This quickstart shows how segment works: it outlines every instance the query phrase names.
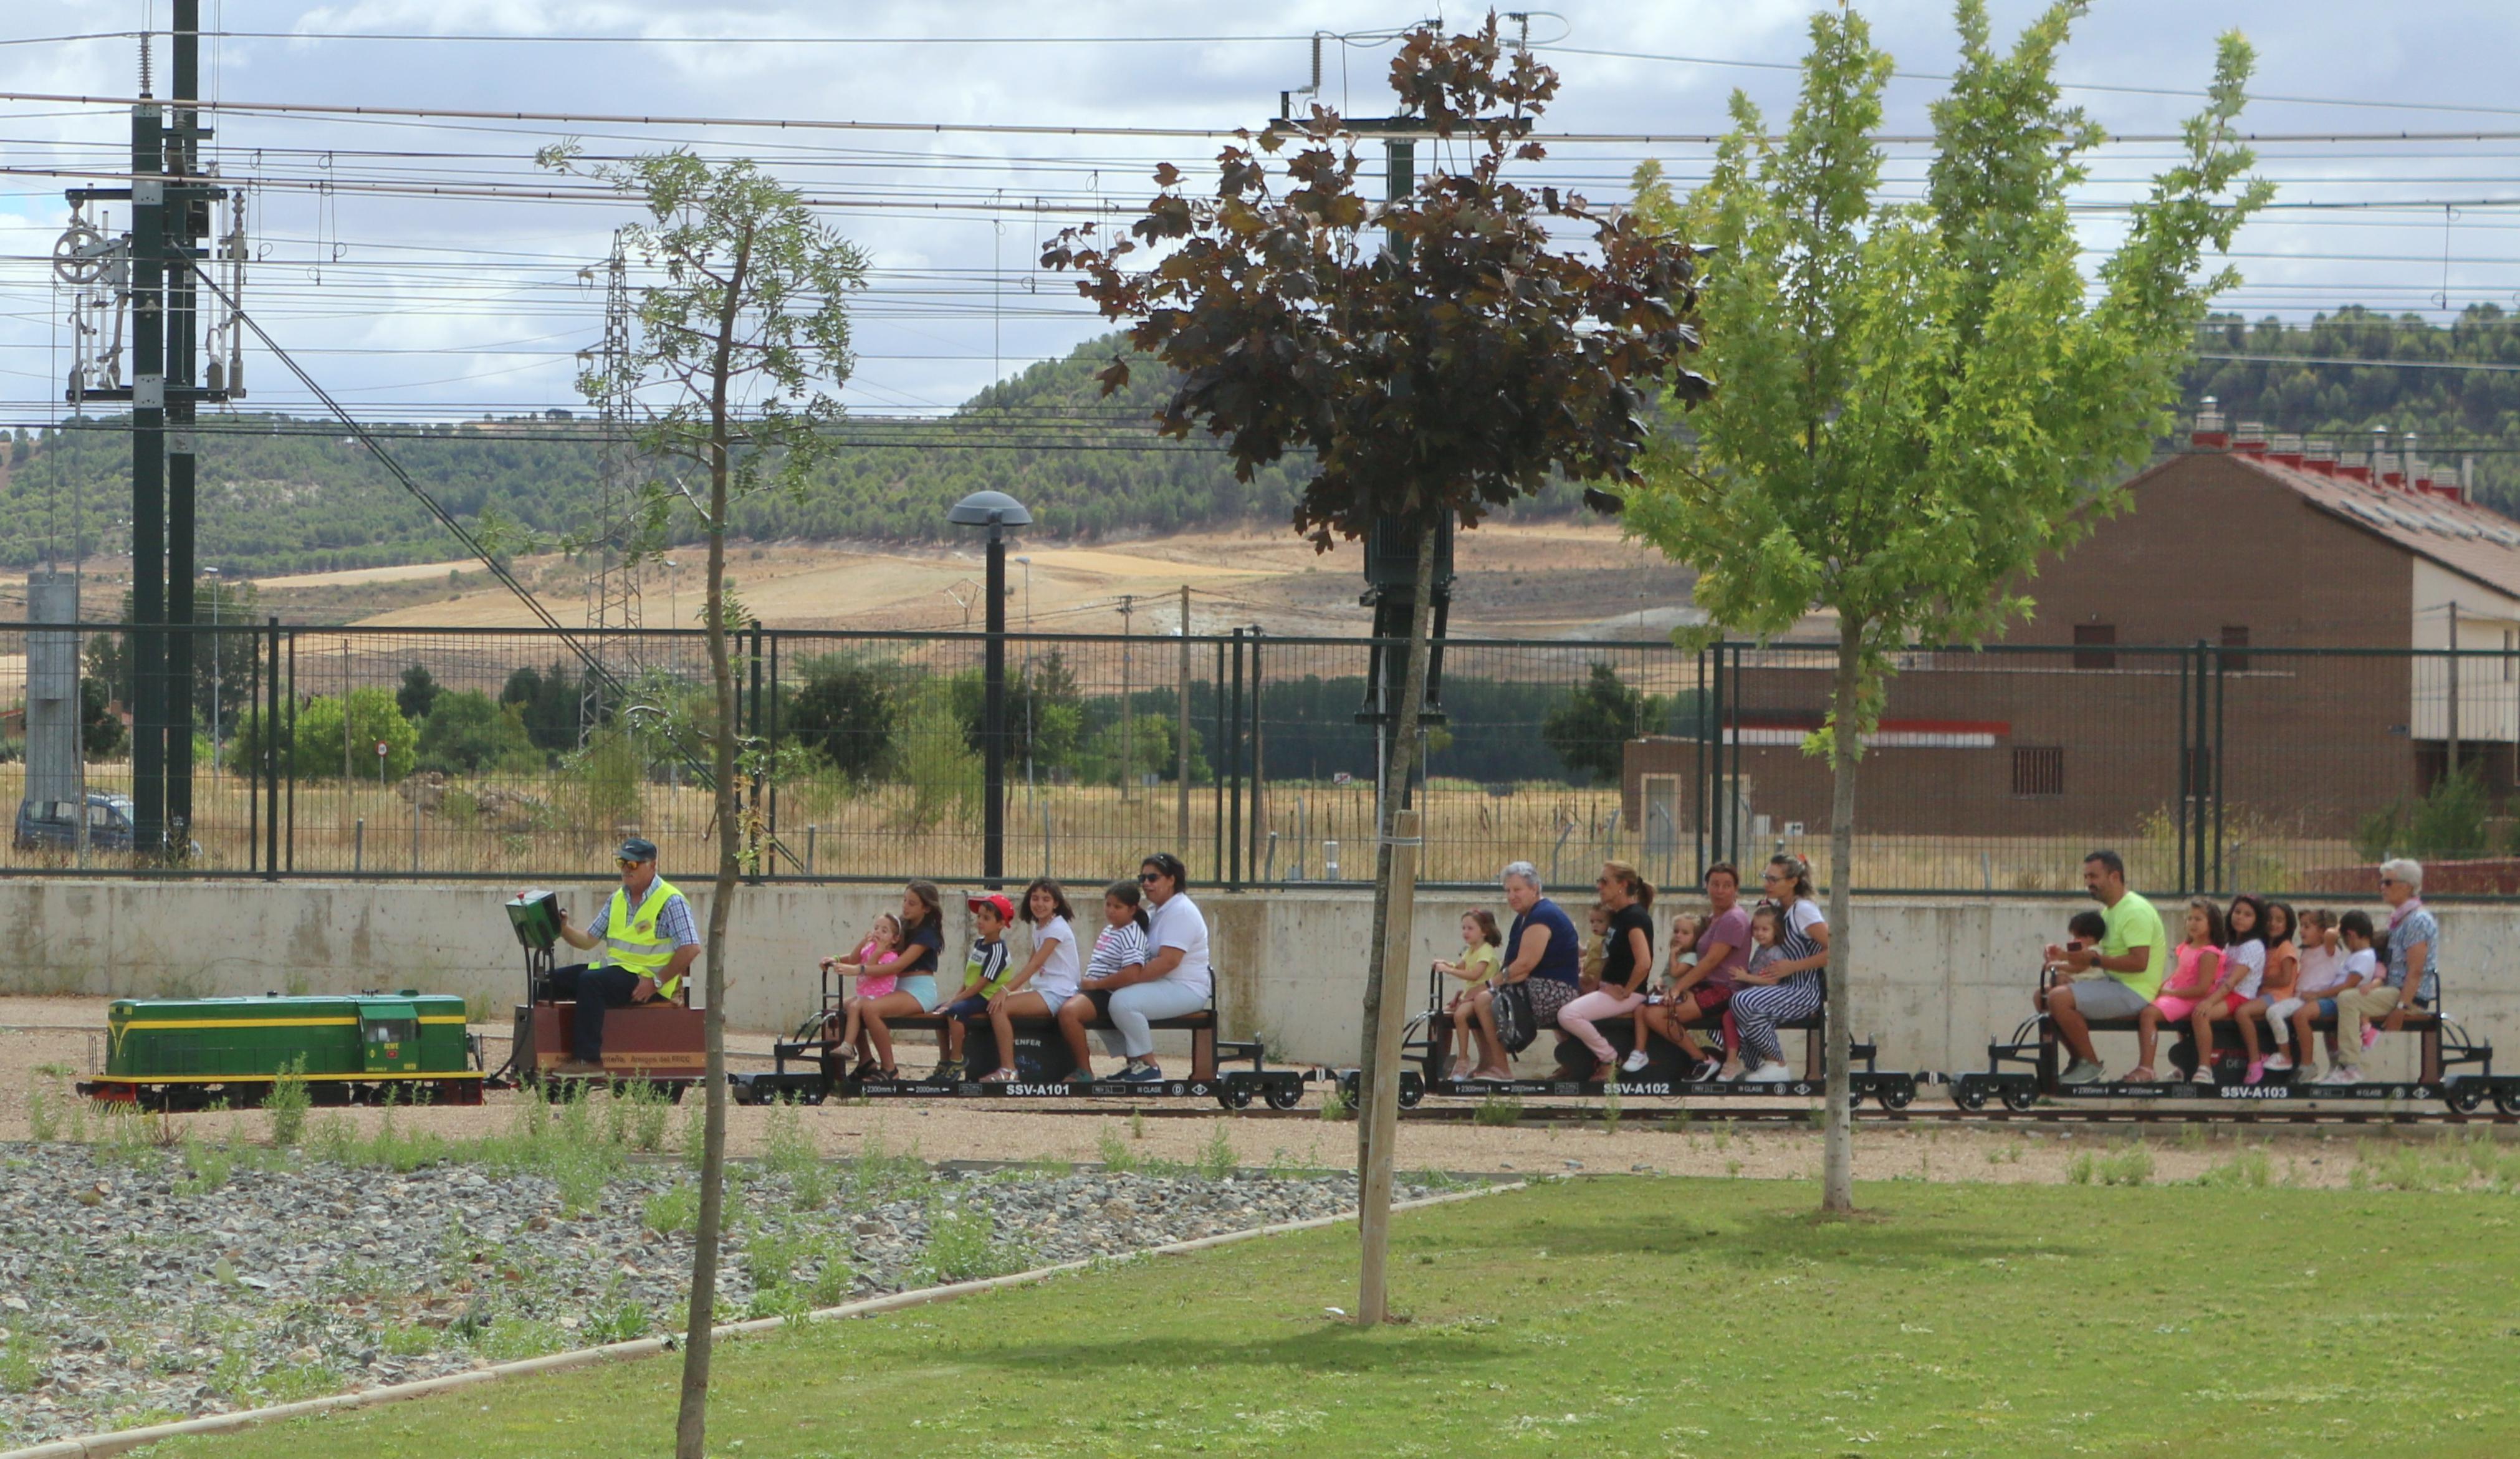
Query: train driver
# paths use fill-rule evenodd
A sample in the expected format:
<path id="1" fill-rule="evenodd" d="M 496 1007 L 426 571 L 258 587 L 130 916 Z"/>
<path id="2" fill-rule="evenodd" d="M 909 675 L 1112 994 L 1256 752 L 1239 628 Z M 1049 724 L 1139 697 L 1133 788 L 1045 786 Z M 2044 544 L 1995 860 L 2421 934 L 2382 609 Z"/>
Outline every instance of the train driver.
<path id="1" fill-rule="evenodd" d="M 572 1025 L 572 1059 L 556 1066 L 555 1073 L 584 1075 L 602 1073 L 601 1055 L 605 1010 L 658 998 L 685 1001 L 687 974 L 701 950 L 691 908 L 681 893 L 657 874 L 657 848 L 646 838 L 632 837 L 622 843 L 615 857 L 621 881 L 603 911 L 584 929 L 572 925 L 564 908 L 559 912 L 561 937 L 579 950 L 605 949 L 597 963 L 554 969 L 551 981 L 553 997 L 577 1000 Z"/>

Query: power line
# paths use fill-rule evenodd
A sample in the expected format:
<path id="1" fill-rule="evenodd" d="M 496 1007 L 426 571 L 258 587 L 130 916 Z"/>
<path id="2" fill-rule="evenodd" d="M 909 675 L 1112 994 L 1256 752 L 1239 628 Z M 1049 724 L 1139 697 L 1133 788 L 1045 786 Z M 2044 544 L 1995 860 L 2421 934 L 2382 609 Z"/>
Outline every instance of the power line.
<path id="1" fill-rule="evenodd" d="M 927 122 L 544 111 L 249 101 L 203 101 L 198 103 L 200 111 L 250 114 L 468 119 L 568 124 L 854 131 L 906 133 L 1144 138 L 1212 140 L 1238 136 L 1249 127 L 1148 127 L 1041 123 Z M 2232 142 L 2520 141 L 2520 131 L 2272 133 L 2234 132 Z M 1531 139 L 1548 142 L 1634 145 L 1719 145 L 1727 139 L 1722 133 L 1532 132 Z M 127 108 L 149 99 L 129 96 L 0 91 L 0 102 Z M 2112 135 L 2111 144 L 2183 143 L 2182 133 Z M 1867 140 L 1880 145 L 1930 144 L 1940 140 L 1933 134 L 1875 134 Z"/>

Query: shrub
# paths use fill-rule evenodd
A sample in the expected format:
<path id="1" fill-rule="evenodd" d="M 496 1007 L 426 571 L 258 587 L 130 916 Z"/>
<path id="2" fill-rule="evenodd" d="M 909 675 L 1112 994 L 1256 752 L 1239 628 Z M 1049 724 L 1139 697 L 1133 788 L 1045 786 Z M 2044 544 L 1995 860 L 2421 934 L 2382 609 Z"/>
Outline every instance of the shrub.
<path id="1" fill-rule="evenodd" d="M 434 694 L 435 707 L 421 725 L 418 739 L 418 767 L 450 774 L 473 774 L 489 769 L 539 763 L 533 742 L 516 706 L 500 706 L 478 690 Z"/>
<path id="2" fill-rule="evenodd" d="M 272 1145 L 283 1148 L 294 1146 L 302 1135 L 311 1101 L 311 1093 L 304 1078 L 305 1061 L 302 1055 L 283 1067 L 266 1098 L 264 1106 Z"/>

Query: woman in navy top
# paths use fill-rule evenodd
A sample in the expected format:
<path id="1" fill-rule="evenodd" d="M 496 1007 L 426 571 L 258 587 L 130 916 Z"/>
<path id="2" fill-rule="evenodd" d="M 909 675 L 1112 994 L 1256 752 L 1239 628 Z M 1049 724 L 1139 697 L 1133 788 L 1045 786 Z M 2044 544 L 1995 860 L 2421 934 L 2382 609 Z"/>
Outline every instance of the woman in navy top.
<path id="1" fill-rule="evenodd" d="M 1529 862 L 1517 862 L 1507 866 L 1501 876 L 1505 896 L 1515 916 L 1505 947 L 1506 961 L 1498 985 L 1524 983 L 1538 1028 L 1553 1027 L 1559 1009 L 1578 995 L 1577 982 L 1580 975 L 1580 938 L 1568 914 L 1543 895 L 1536 869 Z M 1467 1078 L 1499 1082 L 1511 1079 L 1508 1055 L 1496 1034 L 1492 990 L 1483 990 L 1474 995 L 1468 1010 L 1480 1049 L 1480 1064 Z"/>

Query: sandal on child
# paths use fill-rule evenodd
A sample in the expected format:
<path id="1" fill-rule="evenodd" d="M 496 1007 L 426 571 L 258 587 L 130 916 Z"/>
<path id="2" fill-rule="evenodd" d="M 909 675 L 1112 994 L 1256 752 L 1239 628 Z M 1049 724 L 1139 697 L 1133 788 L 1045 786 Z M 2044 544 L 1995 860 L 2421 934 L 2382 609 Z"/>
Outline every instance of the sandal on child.
<path id="1" fill-rule="evenodd" d="M 1019 1077 L 1015 1070 L 1006 1068 L 1001 1068 L 982 1076 L 978 1082 L 984 1083 L 1010 1083 L 1017 1082 Z"/>
<path id="2" fill-rule="evenodd" d="M 2159 1075 L 2148 1065 L 2138 1066 L 2122 1076 L 2118 1082 L 2122 1083 L 2141 1083 L 2162 1082 Z"/>

